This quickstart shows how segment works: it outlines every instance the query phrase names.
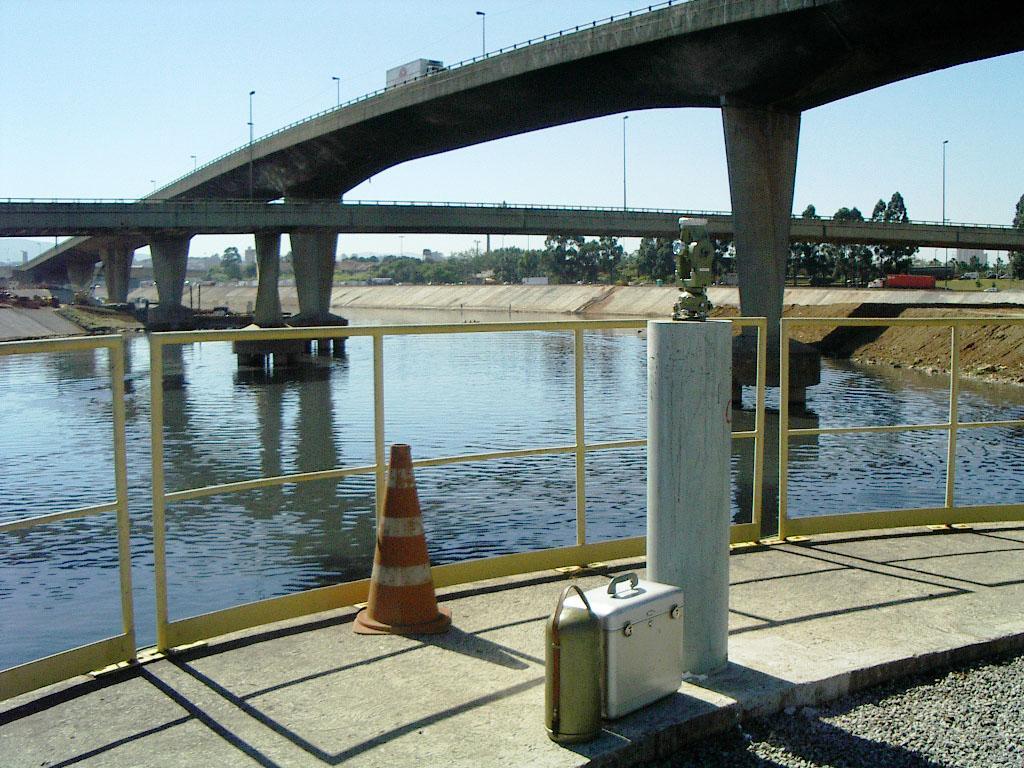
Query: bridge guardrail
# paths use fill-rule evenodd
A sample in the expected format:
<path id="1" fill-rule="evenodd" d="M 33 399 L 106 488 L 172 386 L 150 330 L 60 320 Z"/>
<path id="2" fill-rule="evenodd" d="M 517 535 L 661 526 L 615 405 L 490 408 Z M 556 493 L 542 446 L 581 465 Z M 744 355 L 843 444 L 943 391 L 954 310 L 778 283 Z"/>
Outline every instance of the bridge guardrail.
<path id="1" fill-rule="evenodd" d="M 391 206 L 533 210 L 574 211 L 657 214 L 704 217 L 732 217 L 732 211 L 682 209 L 647 207 L 630 207 L 625 209 L 615 206 L 574 205 L 454 201 L 385 200 L 354 199 L 345 201 L 313 200 L 287 201 L 290 206 L 319 206 L 334 204 L 340 206 Z M 262 206 L 274 204 L 246 199 L 218 198 L 194 200 L 161 199 L 152 197 L 140 199 L 108 198 L 25 198 L 9 197 L 0 199 L 0 204 L 45 204 L 56 203 L 98 205 L 156 204 L 186 208 L 198 205 L 215 209 L 218 205 L 235 206 L 241 205 Z M 887 226 L 895 228 L 908 225 L 915 225 L 1008 230 L 1018 229 L 1013 225 L 915 219 L 904 222 L 886 222 L 869 220 L 852 221 L 827 215 L 808 217 L 793 215 L 792 220 L 808 223 L 836 221 L 844 226 L 868 230 Z"/>
<path id="2" fill-rule="evenodd" d="M 783 540 L 797 536 L 903 527 L 1013 521 L 1024 520 L 1024 504 L 988 504 L 961 506 L 955 504 L 956 446 L 958 430 L 992 427 L 1024 428 L 1024 420 L 959 422 L 958 399 L 960 388 L 960 337 L 962 328 L 989 325 L 1024 325 L 1024 317 L 981 318 L 784 318 L 780 325 L 780 390 L 785 393 L 789 387 L 789 342 L 793 329 L 817 325 L 840 327 L 924 327 L 950 328 L 950 361 L 949 416 L 947 422 L 923 424 L 790 429 L 788 398 L 780 398 L 779 423 L 779 538 Z M 789 443 L 791 436 L 891 433 L 906 431 L 947 431 L 946 476 L 944 505 L 940 507 L 896 509 L 853 513 L 843 513 L 792 518 L 788 514 Z"/>
<path id="3" fill-rule="evenodd" d="M 118 635 L 61 652 L 0 671 L 0 700 L 101 668 L 136 659 L 136 650 L 132 594 L 126 459 L 124 384 L 125 368 L 125 350 L 123 338 L 118 335 L 0 343 L 0 356 L 40 353 L 54 353 L 106 349 L 111 386 L 115 500 L 111 502 L 0 523 L 0 535 L 63 521 L 83 518 L 115 511 L 117 516 L 118 554 L 122 623 L 122 632 Z"/>
<path id="4" fill-rule="evenodd" d="M 458 324 L 422 326 L 363 326 L 168 333 L 150 335 L 152 412 L 151 434 L 154 548 L 158 650 L 164 650 L 214 636 L 365 601 L 370 583 L 365 579 L 257 601 L 193 617 L 171 620 L 168 614 L 167 565 L 165 539 L 165 510 L 169 503 L 287 484 L 372 474 L 376 482 L 376 507 L 380 515 L 385 487 L 385 465 L 383 341 L 388 336 L 466 333 L 497 333 L 531 331 L 572 332 L 575 343 L 575 443 L 568 445 L 538 447 L 415 460 L 413 466 L 422 467 L 546 455 L 574 455 L 576 464 L 576 545 L 525 552 L 435 566 L 432 570 L 435 585 L 447 586 L 564 566 L 581 566 L 596 561 L 644 555 L 644 537 L 588 543 L 586 532 L 586 499 L 585 464 L 588 453 L 645 446 L 646 440 L 637 438 L 588 444 L 584 430 L 584 333 L 593 330 L 645 328 L 647 320 L 554 321 L 550 322 Z M 295 339 L 308 340 L 344 337 L 370 337 L 373 345 L 374 464 L 260 478 L 205 487 L 166 490 L 163 459 L 163 347 L 190 343 Z M 757 401 L 754 430 L 733 433 L 733 438 L 754 440 L 754 489 L 750 523 L 732 525 L 731 540 L 734 544 L 756 541 L 760 535 L 762 471 L 764 443 L 764 402 L 767 322 L 762 318 L 734 318 L 733 327 L 755 327 L 758 333 Z"/>

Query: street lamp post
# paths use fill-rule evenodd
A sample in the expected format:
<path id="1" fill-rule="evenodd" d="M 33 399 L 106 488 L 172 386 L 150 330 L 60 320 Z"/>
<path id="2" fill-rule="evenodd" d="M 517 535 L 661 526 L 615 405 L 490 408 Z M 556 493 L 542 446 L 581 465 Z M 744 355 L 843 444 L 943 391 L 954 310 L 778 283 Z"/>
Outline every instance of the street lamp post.
<path id="1" fill-rule="evenodd" d="M 336 76 L 332 76 L 332 80 L 336 82 L 336 90 L 337 94 L 336 99 L 336 106 L 340 106 L 340 77 Z"/>
<path id="2" fill-rule="evenodd" d="M 404 235 L 400 235 L 400 257 L 404 257 Z"/>
<path id="3" fill-rule="evenodd" d="M 197 169 L 197 157 L 194 153 L 189 157 L 193 160 L 194 170 L 195 172 Z"/>
<path id="4" fill-rule="evenodd" d="M 482 55 L 485 56 L 486 54 L 486 29 L 485 27 L 486 13 L 478 10 L 474 13 L 481 17 L 482 41 Z"/>
<path id="5" fill-rule="evenodd" d="M 946 223 L 946 146 L 949 140 L 943 140 L 942 145 L 942 223 L 944 227 Z M 945 286 L 948 290 L 948 247 L 946 247 L 944 253 L 944 264 Z"/>
<path id="6" fill-rule="evenodd" d="M 249 119 L 248 123 L 249 131 L 249 200 L 253 198 L 254 191 L 253 168 L 253 113 L 253 97 L 256 91 L 252 90 L 249 93 Z"/>
<path id="7" fill-rule="evenodd" d="M 626 127 L 629 115 L 625 115 L 623 118 L 622 128 L 623 132 L 623 150 L 622 154 L 623 158 L 623 176 L 622 180 L 623 186 L 623 209 L 627 209 L 627 182 L 626 159 Z"/>

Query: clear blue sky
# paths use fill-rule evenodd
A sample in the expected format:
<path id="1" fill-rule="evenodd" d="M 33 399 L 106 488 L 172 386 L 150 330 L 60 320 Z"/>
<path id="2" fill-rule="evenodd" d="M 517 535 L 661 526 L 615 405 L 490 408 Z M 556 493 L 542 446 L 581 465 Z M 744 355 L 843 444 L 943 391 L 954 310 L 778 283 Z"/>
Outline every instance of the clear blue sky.
<path id="1" fill-rule="evenodd" d="M 486 12 L 486 42 L 488 50 L 638 7 L 628 0 L 498 0 L 281 2 L 196 0 L 153 2 L 2 0 L 0 7 L 0 197 L 138 197 L 190 170 L 195 156 L 200 164 L 248 141 L 248 92 L 253 89 L 256 136 L 335 104 L 337 75 L 343 101 L 383 86 L 386 69 L 419 57 L 441 59 L 448 65 L 481 51 L 481 10 Z M 876 200 L 900 189 L 913 219 L 941 219 L 942 140 L 947 138 L 946 217 L 959 221 L 1008 224 L 1024 184 L 1024 54 L 1015 54 L 914 78 L 804 113 L 794 203 L 796 213 L 812 202 L 823 215 L 854 204 L 868 214 Z M 612 116 L 490 143 L 400 165 L 355 188 L 345 199 L 463 201 L 618 206 L 622 200 L 622 116 Z M 627 127 L 627 192 L 630 206 L 723 210 L 730 208 L 720 116 L 716 109 L 631 111 Z M 406 235 L 401 246 L 407 254 L 429 248 L 449 252 L 473 247 L 473 236 Z M 343 236 L 340 252 L 399 252 L 398 236 Z M 192 255 L 206 255 L 232 244 L 244 249 L 250 236 L 193 239 Z M 525 245 L 525 239 L 505 238 L 505 243 Z"/>

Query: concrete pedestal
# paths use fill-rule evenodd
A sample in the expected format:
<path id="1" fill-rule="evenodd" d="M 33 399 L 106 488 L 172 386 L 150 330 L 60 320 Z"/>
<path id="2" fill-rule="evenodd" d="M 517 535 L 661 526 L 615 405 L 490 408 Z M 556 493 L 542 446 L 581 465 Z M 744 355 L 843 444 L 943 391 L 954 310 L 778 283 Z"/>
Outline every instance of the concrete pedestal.
<path id="1" fill-rule="evenodd" d="M 707 674 L 727 664 L 728 623 L 729 487 L 731 396 L 731 324 L 727 321 L 688 322 L 652 321 L 648 325 L 648 404 L 647 555 L 648 575 L 653 580 L 681 587 L 684 591 L 684 669 L 691 674 Z"/>

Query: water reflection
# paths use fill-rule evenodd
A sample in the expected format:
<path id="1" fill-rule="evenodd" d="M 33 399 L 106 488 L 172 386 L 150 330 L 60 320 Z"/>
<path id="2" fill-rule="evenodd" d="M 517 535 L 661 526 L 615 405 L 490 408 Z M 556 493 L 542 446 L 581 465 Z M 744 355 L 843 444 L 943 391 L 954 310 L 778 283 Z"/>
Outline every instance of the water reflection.
<path id="1" fill-rule="evenodd" d="M 163 363 L 173 386 L 165 390 L 164 445 L 167 490 L 373 463 L 372 343 L 353 337 L 342 359 L 316 358 L 297 368 L 240 372 L 228 343 L 168 347 Z M 175 618 L 369 575 L 374 535 L 374 477 L 365 476 L 268 487 L 167 505 L 170 614 Z M 386 441 L 411 443 L 416 459 L 574 442 L 574 334 L 565 332 L 390 337 L 384 342 Z M 113 493 L 107 353 L 77 353 L 0 361 L 0 456 L 0 520 L 108 501 Z M 116 556 L 113 520 L 101 517 L 1 537 L 0 556 L 0 667 L 67 646 L 65 632 L 82 643 L 117 631 Z M 572 455 L 425 468 L 416 474 L 432 560 L 438 563 L 575 542 L 575 469 Z M 800 515 L 941 504 L 945 477 L 945 432 L 793 438 L 790 453 L 789 513 Z M 808 390 L 807 412 L 792 412 L 790 428 L 940 422 L 948 417 L 946 378 L 825 361 L 821 385 Z M 634 331 L 587 333 L 585 367 L 586 436 L 589 443 L 643 437 L 646 430 L 646 339 Z M 148 346 L 141 336 L 129 342 L 125 376 L 136 385 L 126 400 L 135 587 L 140 643 L 151 642 L 153 597 L 149 435 Z M 645 530 L 646 452 L 641 448 L 594 452 L 587 456 L 587 540 L 639 535 Z M 961 430 L 957 474 L 957 503 L 1024 502 L 1024 429 Z M 964 383 L 959 400 L 962 420 L 1024 417 L 1024 391 Z M 753 442 L 734 444 L 732 507 L 736 521 L 749 520 Z M 777 395 L 769 392 L 763 520 L 773 524 L 777 477 Z M 379 321 L 436 322 L 453 318 L 439 313 L 386 313 Z M 734 411 L 734 430 L 753 429 L 749 390 L 746 408 Z M 52 601 L 70 609 L 57 634 L 49 632 Z M 458 320 L 508 319 L 501 315 L 465 312 Z"/>

